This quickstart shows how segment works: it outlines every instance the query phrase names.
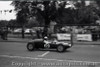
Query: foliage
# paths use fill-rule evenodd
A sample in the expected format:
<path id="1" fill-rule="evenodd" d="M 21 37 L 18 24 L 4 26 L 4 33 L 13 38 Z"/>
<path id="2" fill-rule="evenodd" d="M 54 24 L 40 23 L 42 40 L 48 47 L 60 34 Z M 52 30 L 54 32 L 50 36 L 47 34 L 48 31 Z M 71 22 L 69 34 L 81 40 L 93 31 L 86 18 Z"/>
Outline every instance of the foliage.
<path id="1" fill-rule="evenodd" d="M 10 21 L 3 20 L 1 21 L 0 22 L 0 27 L 6 27 L 9 22 Z"/>
<path id="2" fill-rule="evenodd" d="M 34 1 L 31 2 L 27 1 L 15 1 L 12 3 L 15 7 L 16 12 L 17 10 L 17 22 L 23 26 L 27 23 L 30 18 L 36 16 L 37 18 L 37 20 L 41 20 L 42 18 L 42 22 L 43 20 L 45 25 L 44 28 L 45 26 L 44 31 L 46 34 L 47 30 L 47 29 L 51 21 L 55 21 L 55 20 L 57 16 L 61 16 L 62 14 L 62 10 L 64 9 L 65 3 L 66 2 L 64 2 L 59 5 L 58 4 L 56 1 L 42 1 L 38 2 Z M 59 7 L 60 5 L 60 9 Z"/>
<path id="3" fill-rule="evenodd" d="M 29 11 L 28 6 L 29 6 L 26 1 L 21 1 L 23 2 L 18 1 L 14 1 L 16 2 L 13 2 L 14 7 L 15 5 L 15 9 L 17 12 L 17 22 L 22 25 L 23 25 L 28 22 L 28 15 Z"/>
<path id="4" fill-rule="evenodd" d="M 85 6 L 85 1 L 82 0 L 81 2 L 76 1 L 72 1 L 76 3 L 74 4 L 76 8 L 77 9 L 65 8 L 65 7 L 67 3 L 67 1 L 61 1 L 61 3 L 58 3 L 58 1 L 38 1 L 40 2 L 35 1 L 29 2 L 31 1 L 14 1 L 13 4 L 15 6 L 15 10 L 18 12 L 17 15 L 18 18 L 16 19 L 19 19 L 20 23 L 24 24 L 26 22 L 30 19 L 28 18 L 35 16 L 39 22 L 43 23 L 44 21 L 46 25 L 49 25 L 50 21 L 56 21 L 57 23 L 70 24 L 89 24 L 94 23 L 96 19 L 96 15 L 94 13 L 95 8 L 91 5 L 87 6 Z M 98 2 L 97 4 L 100 2 L 96 1 Z"/>
<path id="5" fill-rule="evenodd" d="M 69 1 L 48 1 L 44 0 L 46 1 L 15 1 L 12 3 L 15 7 L 15 9 L 17 12 L 17 22 L 23 26 L 24 26 L 30 22 L 32 22 L 28 24 L 31 26 L 30 27 L 32 26 L 30 24 L 32 23 L 34 26 L 35 24 L 38 25 L 44 24 L 45 25 L 44 27 L 44 31 L 46 34 L 47 30 L 47 29 L 51 21 L 53 21 L 57 22 L 57 24 L 61 26 L 64 25 L 80 25 L 84 24 L 87 25 L 91 24 L 95 24 L 95 22 L 98 18 L 98 14 L 100 17 L 100 12 L 98 11 L 97 13 L 95 7 L 93 7 L 93 5 L 86 6 L 85 3 L 85 1 L 81 0 L 80 0 L 81 2 L 76 1 L 78 0 L 74 1 L 73 2 L 74 7 L 71 7 L 65 8 L 68 4 L 67 2 Z M 31 21 L 32 19 L 31 20 L 29 19 L 33 17 L 36 17 L 35 21 L 34 18 L 33 21 Z"/>

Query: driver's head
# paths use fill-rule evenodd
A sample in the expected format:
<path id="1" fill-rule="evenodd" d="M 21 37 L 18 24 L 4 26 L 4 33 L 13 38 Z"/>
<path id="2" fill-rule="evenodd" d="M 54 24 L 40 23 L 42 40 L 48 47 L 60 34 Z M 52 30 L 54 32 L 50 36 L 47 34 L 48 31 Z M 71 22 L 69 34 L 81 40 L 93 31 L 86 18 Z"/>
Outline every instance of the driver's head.
<path id="1" fill-rule="evenodd" d="M 45 35 L 44 40 L 48 40 L 48 37 L 46 36 Z"/>

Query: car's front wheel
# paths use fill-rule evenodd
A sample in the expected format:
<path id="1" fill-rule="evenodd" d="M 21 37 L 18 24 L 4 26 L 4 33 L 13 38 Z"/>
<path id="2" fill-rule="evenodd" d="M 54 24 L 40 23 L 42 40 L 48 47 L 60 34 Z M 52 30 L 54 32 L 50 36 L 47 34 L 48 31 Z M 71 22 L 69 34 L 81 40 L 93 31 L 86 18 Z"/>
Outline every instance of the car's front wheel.
<path id="1" fill-rule="evenodd" d="M 65 51 L 65 47 L 62 45 L 58 45 L 57 47 L 57 51 L 60 52 L 61 52 Z"/>
<path id="2" fill-rule="evenodd" d="M 27 44 L 27 48 L 29 51 L 33 51 L 34 49 L 34 44 L 30 43 Z"/>

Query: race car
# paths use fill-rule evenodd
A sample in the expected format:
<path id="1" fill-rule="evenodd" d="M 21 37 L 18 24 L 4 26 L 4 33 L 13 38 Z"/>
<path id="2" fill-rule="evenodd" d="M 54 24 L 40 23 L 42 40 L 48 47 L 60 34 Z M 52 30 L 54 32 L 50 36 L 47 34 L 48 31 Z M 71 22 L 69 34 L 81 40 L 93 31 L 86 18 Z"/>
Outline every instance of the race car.
<path id="1" fill-rule="evenodd" d="M 33 51 L 33 50 L 41 48 L 44 49 L 57 49 L 58 52 L 63 52 L 67 49 L 71 47 L 72 47 L 71 43 L 60 41 L 60 42 L 56 39 L 55 41 L 53 38 L 53 40 L 39 39 L 35 39 L 33 40 L 28 42 L 27 47 L 27 48 L 29 51 Z"/>

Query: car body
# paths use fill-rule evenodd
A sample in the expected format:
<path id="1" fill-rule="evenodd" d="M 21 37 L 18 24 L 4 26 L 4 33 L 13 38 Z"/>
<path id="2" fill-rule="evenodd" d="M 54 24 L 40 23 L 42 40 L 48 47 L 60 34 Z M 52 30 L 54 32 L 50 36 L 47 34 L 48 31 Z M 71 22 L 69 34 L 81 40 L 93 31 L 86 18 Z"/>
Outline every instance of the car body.
<path id="1" fill-rule="evenodd" d="M 34 51 L 32 50 L 40 48 L 45 49 L 57 49 L 58 52 L 62 52 L 71 47 L 72 47 L 71 43 L 60 41 L 48 40 L 48 43 L 46 43 L 45 44 L 44 39 L 36 39 L 29 41 L 27 44 L 27 49 L 30 51 Z"/>

